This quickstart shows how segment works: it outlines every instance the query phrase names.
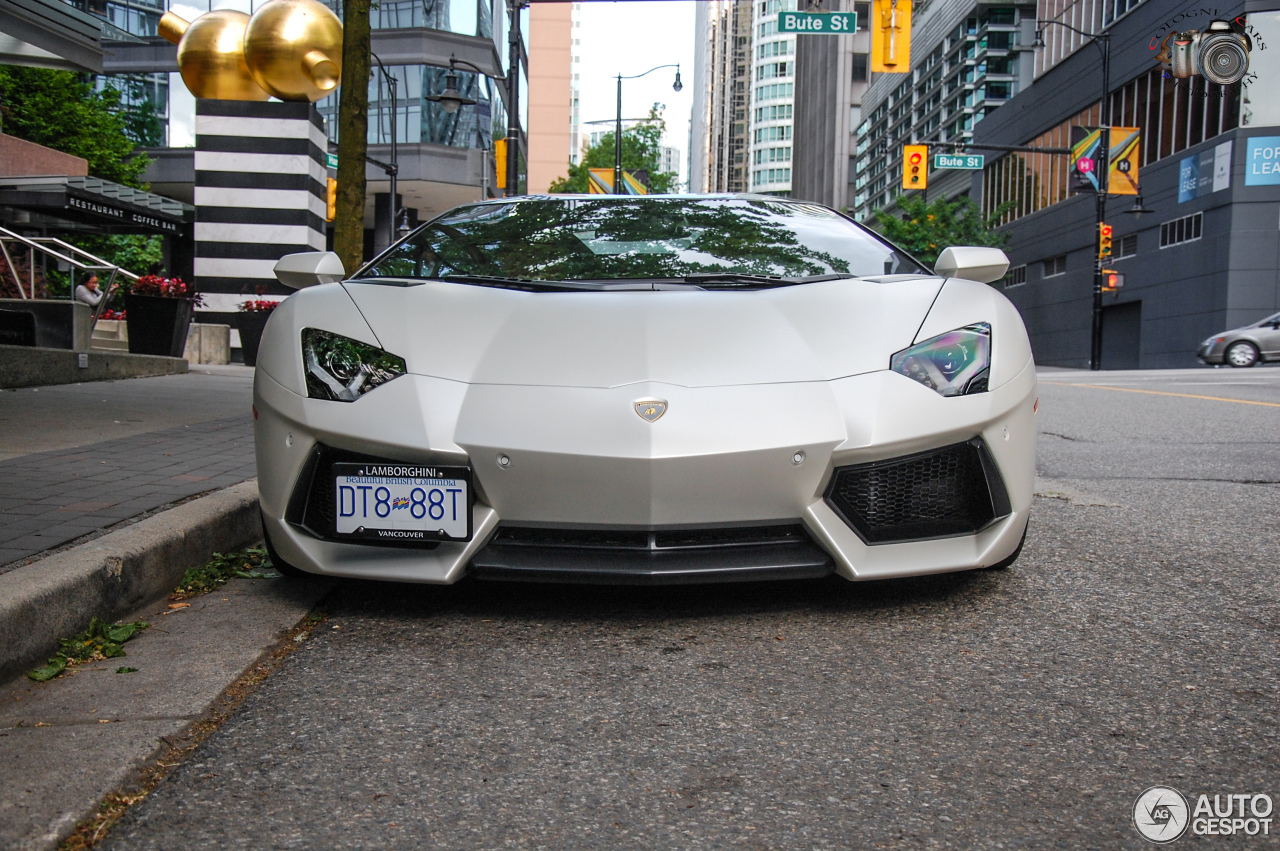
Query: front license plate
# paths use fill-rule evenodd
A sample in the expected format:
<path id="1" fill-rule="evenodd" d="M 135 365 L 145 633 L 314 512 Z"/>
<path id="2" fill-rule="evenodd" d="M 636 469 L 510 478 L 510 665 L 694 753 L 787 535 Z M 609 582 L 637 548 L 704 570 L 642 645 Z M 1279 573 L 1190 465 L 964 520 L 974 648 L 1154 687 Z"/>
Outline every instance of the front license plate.
<path id="1" fill-rule="evenodd" d="M 392 542 L 456 540 L 465 541 L 471 538 L 470 468 L 366 463 L 340 463 L 333 465 L 335 495 L 336 531 L 339 535 Z"/>

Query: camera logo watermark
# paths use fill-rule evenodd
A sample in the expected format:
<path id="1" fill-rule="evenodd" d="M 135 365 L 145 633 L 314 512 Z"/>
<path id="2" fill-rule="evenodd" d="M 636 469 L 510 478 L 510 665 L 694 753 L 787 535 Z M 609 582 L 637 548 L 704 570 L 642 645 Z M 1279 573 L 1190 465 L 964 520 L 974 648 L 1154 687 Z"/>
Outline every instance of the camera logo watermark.
<path id="1" fill-rule="evenodd" d="M 1232 793 L 1196 796 L 1194 808 L 1178 790 L 1165 786 L 1153 786 L 1144 791 L 1135 801 L 1132 812 L 1133 825 L 1145 839 L 1157 844 L 1171 843 L 1189 831 L 1196 836 L 1269 836 L 1272 822 L 1273 802 L 1268 794 Z"/>
<path id="2" fill-rule="evenodd" d="M 1164 786 L 1153 786 L 1144 791 L 1135 801 L 1132 815 L 1134 825 L 1144 838 L 1155 843 L 1162 844 L 1171 842 L 1181 837 L 1187 829 L 1189 822 L 1189 807 L 1187 801 L 1177 790 Z"/>

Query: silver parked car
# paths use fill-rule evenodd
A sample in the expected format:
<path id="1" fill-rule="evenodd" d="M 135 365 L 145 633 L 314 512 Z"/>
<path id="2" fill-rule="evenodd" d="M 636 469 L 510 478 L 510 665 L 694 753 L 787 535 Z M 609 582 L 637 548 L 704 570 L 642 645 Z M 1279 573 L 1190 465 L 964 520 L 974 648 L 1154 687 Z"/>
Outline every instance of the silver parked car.
<path id="1" fill-rule="evenodd" d="M 1202 343 L 1197 352 L 1197 356 L 1202 362 L 1212 365 L 1228 364 L 1233 367 L 1251 367 L 1262 361 L 1280 361 L 1280 312 L 1250 325 L 1213 335 Z"/>

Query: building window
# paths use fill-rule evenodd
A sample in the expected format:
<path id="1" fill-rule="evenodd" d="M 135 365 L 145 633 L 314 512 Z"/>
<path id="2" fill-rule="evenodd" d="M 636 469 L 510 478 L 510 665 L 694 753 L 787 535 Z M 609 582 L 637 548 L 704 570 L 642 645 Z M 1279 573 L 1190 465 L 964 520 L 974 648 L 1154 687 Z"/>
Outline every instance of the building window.
<path id="1" fill-rule="evenodd" d="M 1026 265 L 1024 264 L 1010 269 L 1004 279 L 1004 289 L 1020 286 L 1026 283 Z"/>
<path id="2" fill-rule="evenodd" d="M 762 164 L 776 162 L 790 162 L 791 158 L 791 147 L 776 147 L 776 148 L 757 149 L 754 154 L 754 164 Z"/>
<path id="3" fill-rule="evenodd" d="M 852 56 L 852 81 L 856 83 L 859 82 L 866 82 L 868 79 L 869 63 L 869 54 L 855 53 Z"/>
<path id="4" fill-rule="evenodd" d="M 789 141 L 792 137 L 792 128 L 790 125 L 759 128 L 755 131 L 754 138 L 754 142 L 758 143 L 776 141 Z"/>
<path id="5" fill-rule="evenodd" d="M 1161 236 L 1160 245 L 1161 249 L 1183 243 L 1200 239 L 1202 234 L 1202 212 L 1190 215 L 1166 222 L 1161 224 Z"/>
<path id="6" fill-rule="evenodd" d="M 1134 256 L 1138 253 L 1137 249 L 1138 237 L 1136 233 L 1121 237 L 1117 244 L 1118 248 L 1113 259 L 1122 259 Z"/>
<path id="7" fill-rule="evenodd" d="M 1067 262 L 1067 255 L 1064 254 L 1044 260 L 1043 265 L 1042 277 L 1045 278 L 1053 277 L 1065 274 Z"/>
<path id="8" fill-rule="evenodd" d="M 780 183 L 790 182 L 791 176 L 791 168 L 777 168 L 775 169 L 760 169 L 755 171 L 753 175 L 753 184 Z"/>
<path id="9" fill-rule="evenodd" d="M 767 85 L 756 87 L 756 102 L 760 101 L 787 98 L 792 98 L 794 90 L 794 83 L 776 83 Z"/>
<path id="10" fill-rule="evenodd" d="M 1162 80 L 1163 70 L 1156 68 L 1112 92 L 1112 125 L 1141 128 L 1140 167 L 1144 167 L 1233 129 L 1239 125 L 1240 99 L 1237 87 L 1208 86 L 1200 76 L 1182 80 Z M 1007 205 L 998 222 L 1003 225 L 1066 199 L 1069 195 L 1068 157 L 1045 154 L 1022 153 L 1006 155 L 988 166 L 984 173 L 984 213 L 994 215 L 1002 205 Z M 1088 109 L 1026 143 L 1034 147 L 1069 147 L 1071 125 L 1095 126 L 1101 122 L 1097 103 Z"/>

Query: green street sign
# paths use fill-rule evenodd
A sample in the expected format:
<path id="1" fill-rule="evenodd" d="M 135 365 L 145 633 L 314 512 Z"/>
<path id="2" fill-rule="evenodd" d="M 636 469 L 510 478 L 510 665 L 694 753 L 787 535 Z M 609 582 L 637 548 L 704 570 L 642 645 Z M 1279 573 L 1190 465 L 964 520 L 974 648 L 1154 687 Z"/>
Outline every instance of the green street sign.
<path id="1" fill-rule="evenodd" d="M 784 11 L 779 14 L 779 33 L 829 34 L 851 34 L 857 30 L 857 12 L 841 12 L 819 13 Z"/>
<path id="2" fill-rule="evenodd" d="M 980 170 L 984 167 L 984 155 L 962 154 L 935 154 L 934 169 L 941 169 L 950 168 L 957 169 Z"/>
<path id="3" fill-rule="evenodd" d="M 331 169 L 338 169 L 338 155 L 331 153 L 326 153 L 327 161 L 327 167 Z"/>

